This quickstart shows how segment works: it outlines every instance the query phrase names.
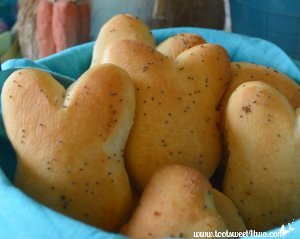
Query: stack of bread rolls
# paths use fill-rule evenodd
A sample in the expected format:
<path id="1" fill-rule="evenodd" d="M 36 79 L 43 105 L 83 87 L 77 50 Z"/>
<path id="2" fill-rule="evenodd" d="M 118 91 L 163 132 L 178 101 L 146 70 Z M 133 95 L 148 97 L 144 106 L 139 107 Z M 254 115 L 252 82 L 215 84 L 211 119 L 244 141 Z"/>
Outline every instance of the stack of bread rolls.
<path id="1" fill-rule="evenodd" d="M 126 14 L 122 14 L 114 17 L 103 26 L 95 43 L 90 68 L 66 90 L 47 73 L 32 68 L 15 71 L 6 81 L 2 93 L 3 118 L 7 134 L 16 152 L 18 163 L 16 173 L 15 184 L 31 197 L 60 212 L 87 223 L 109 231 L 118 232 L 133 238 L 155 238 L 172 237 L 193 238 L 195 232 L 243 232 L 249 229 L 264 231 L 300 218 L 300 177 L 297 173 L 300 168 L 300 87 L 290 78 L 277 70 L 244 62 L 231 62 L 226 50 L 220 45 L 208 43 L 201 36 L 185 33 L 173 36 L 157 45 L 148 27 L 136 17 Z M 219 173 L 226 176 L 220 177 L 221 188 L 216 189 L 211 177 Z"/>

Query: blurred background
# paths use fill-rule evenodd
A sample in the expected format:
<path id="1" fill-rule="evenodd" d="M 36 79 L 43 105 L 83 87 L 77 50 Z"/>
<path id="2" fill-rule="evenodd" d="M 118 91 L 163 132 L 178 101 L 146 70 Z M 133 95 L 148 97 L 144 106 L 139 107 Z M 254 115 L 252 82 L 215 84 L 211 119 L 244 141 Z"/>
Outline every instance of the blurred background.
<path id="1" fill-rule="evenodd" d="M 1 63 L 11 58 L 29 58 L 35 60 L 55 53 L 72 46 L 95 40 L 102 25 L 113 16 L 120 13 L 130 13 L 140 18 L 152 29 L 186 26 L 208 28 L 237 33 L 268 40 L 279 46 L 293 59 L 300 60 L 300 0 L 294 0 L 108 0 L 17 0 L 0 0 L 0 51 Z"/>

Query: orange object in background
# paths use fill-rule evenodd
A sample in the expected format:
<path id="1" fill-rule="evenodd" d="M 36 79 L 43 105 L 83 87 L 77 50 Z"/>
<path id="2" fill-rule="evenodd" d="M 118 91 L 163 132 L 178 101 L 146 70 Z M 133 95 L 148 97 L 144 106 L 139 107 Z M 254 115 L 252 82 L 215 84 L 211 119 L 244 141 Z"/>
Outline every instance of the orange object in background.
<path id="1" fill-rule="evenodd" d="M 37 35 L 37 40 L 39 51 L 39 57 L 43 57 L 51 54 L 55 52 L 55 45 L 52 32 L 52 21 L 53 5 L 54 4 L 47 0 L 40 0 L 38 5 L 37 8 L 36 29 Z"/>
<path id="2" fill-rule="evenodd" d="M 90 8 L 88 0 L 81 1 L 61 0 L 55 1 L 43 0 L 39 0 L 37 8 L 36 27 L 37 41 L 39 49 L 39 58 L 41 58 L 60 51 L 69 47 L 89 41 L 90 27 Z"/>

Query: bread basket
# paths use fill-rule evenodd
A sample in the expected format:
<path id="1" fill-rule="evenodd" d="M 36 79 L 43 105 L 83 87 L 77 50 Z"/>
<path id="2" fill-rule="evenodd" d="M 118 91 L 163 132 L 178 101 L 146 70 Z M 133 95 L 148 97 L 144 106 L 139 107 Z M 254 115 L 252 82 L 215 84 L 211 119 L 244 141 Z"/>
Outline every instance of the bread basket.
<path id="1" fill-rule="evenodd" d="M 53 238 L 100 239 L 109 238 L 113 239 L 124 238 L 121 235 L 107 232 L 90 226 L 60 214 L 40 204 L 23 193 L 12 184 L 16 162 L 15 153 L 6 137 L 1 114 L 0 121 L 0 221 L 0 238 L 8 238 L 13 239 L 30 238 L 34 239 L 43 238 Z M 199 34 L 205 38 L 208 42 L 215 43 L 222 45 L 228 52 L 232 61 L 245 61 L 272 67 L 286 74 L 300 84 L 300 71 L 292 59 L 288 57 L 286 53 L 272 43 L 256 38 L 252 38 L 236 34 L 228 33 L 222 31 L 198 28 L 172 28 L 168 29 L 164 29 L 152 30 L 157 42 L 160 42 L 168 37 L 177 33 L 187 32 Z M 89 67 L 91 59 L 94 42 L 89 43 L 77 46 L 34 62 L 26 59 L 17 59 L 8 61 L 1 65 L 2 70 L 0 73 L 0 86 L 2 89 L 3 84 L 8 76 L 17 69 L 25 67 L 35 67 L 43 69 L 49 72 L 61 83 L 65 86 L 69 85 L 76 79 Z M 290 224 L 294 229 L 286 233 L 285 238 L 292 239 L 300 238 L 300 220 L 295 220 Z M 267 233 L 278 232 L 281 228 L 275 228 Z"/>

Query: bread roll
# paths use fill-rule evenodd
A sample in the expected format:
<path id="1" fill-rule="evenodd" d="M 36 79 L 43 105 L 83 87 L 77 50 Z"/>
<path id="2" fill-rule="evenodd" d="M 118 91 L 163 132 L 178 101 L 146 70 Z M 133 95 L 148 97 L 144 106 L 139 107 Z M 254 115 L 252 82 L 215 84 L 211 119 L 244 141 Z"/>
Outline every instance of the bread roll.
<path id="1" fill-rule="evenodd" d="M 186 33 L 180 33 L 182 34 L 177 34 L 172 36 L 168 38 L 162 42 L 157 46 L 156 45 L 156 50 L 163 54 L 163 55 L 167 56 L 172 60 L 174 60 L 180 53 L 193 47 L 193 46 L 200 45 L 206 43 L 206 41 L 200 36 L 196 34 Z"/>
<path id="2" fill-rule="evenodd" d="M 236 205 L 249 228 L 259 231 L 267 230 L 284 224 L 294 219 L 300 218 L 300 159 L 300 113 L 299 108 L 295 111 L 284 95 L 266 83 L 253 81 L 244 83 L 237 88 L 230 97 L 227 105 L 225 123 L 227 134 L 229 150 L 230 154 L 223 184 L 224 192 Z"/>
<path id="3" fill-rule="evenodd" d="M 194 238 L 194 232 L 215 232 L 215 230 L 221 232 L 227 230 L 226 224 L 217 210 L 213 197 L 213 190 L 209 182 L 198 170 L 188 167 L 180 165 L 167 165 L 157 170 L 146 187 L 139 204 L 129 222 L 122 229 L 122 233 L 132 238 L 165 238 L 169 237 L 186 238 Z"/>
<path id="4" fill-rule="evenodd" d="M 300 107 L 300 87 L 295 81 L 291 79 L 286 75 L 272 68 L 264 66 L 246 62 L 232 62 L 231 65 L 231 79 L 222 99 L 220 105 L 221 118 L 223 119 L 225 113 L 227 102 L 233 91 L 240 85 L 246 82 L 253 81 L 260 81 L 269 84 L 283 94 L 288 100 L 294 109 Z"/>
<path id="5" fill-rule="evenodd" d="M 94 67 L 86 72 L 72 85 L 66 90 L 48 73 L 32 68 L 15 71 L 5 82 L 2 93 L 3 118 L 7 134 L 16 152 L 18 161 L 17 166 L 15 183 L 26 193 L 42 203 L 60 212 L 92 225 L 108 230 L 117 230 L 127 217 L 132 201 L 132 195 L 127 174 L 124 166 L 123 157 L 125 145 L 133 120 L 135 101 L 133 84 L 128 74 L 118 67 L 110 64 Z"/>
<path id="6" fill-rule="evenodd" d="M 138 188 L 142 190 L 150 178 L 153 172 L 162 165 L 173 163 L 185 164 L 196 168 L 203 172 L 208 179 L 213 173 L 219 162 L 221 153 L 219 132 L 216 125 L 220 119 L 216 108 L 230 77 L 229 59 L 226 51 L 220 45 L 208 44 L 198 45 L 183 52 L 173 60 L 171 60 L 154 49 L 140 42 L 131 40 L 123 40 L 111 44 L 106 50 L 104 56 L 105 62 L 115 64 L 126 70 L 132 78 L 135 86 L 137 103 L 134 122 L 126 147 L 126 164 L 129 174 Z"/>
<path id="7" fill-rule="evenodd" d="M 94 46 L 92 59 L 91 66 L 97 65 L 102 63 L 103 59 L 103 53 L 105 49 L 108 45 L 120 40 L 124 39 L 128 39 L 140 41 L 152 47 L 156 46 L 156 41 L 148 27 L 139 19 L 129 14 L 119 14 L 110 19 L 107 23 L 103 25 L 100 31 Z"/>
<path id="8" fill-rule="evenodd" d="M 227 88 L 222 98 L 219 106 L 221 123 L 220 124 L 220 129 L 222 133 L 223 137 L 222 144 L 223 142 L 223 159 L 222 164 L 220 167 L 220 174 L 224 174 L 223 173 L 225 169 L 228 157 L 228 146 L 226 140 L 225 120 L 224 122 L 226 108 L 228 100 L 234 90 L 240 85 L 246 82 L 253 81 L 260 81 L 268 84 L 276 89 L 284 95 L 295 109 L 300 107 L 300 87 L 295 81 L 291 79 L 286 75 L 272 68 L 264 66 L 246 62 L 232 62 L 231 65 L 231 79 Z"/>

